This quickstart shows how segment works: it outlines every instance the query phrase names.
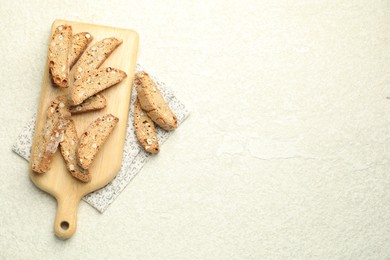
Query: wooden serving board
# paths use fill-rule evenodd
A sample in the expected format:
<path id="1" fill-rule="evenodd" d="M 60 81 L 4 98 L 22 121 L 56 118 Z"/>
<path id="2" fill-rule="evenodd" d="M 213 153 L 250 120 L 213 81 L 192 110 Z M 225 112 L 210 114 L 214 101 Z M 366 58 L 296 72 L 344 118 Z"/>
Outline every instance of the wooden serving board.
<path id="1" fill-rule="evenodd" d="M 99 116 L 110 113 L 119 118 L 119 122 L 99 152 L 90 168 L 91 183 L 82 183 L 71 176 L 67 170 L 63 159 L 58 148 L 51 165 L 51 170 L 41 175 L 37 174 L 30 169 L 29 175 L 36 186 L 55 197 L 57 201 L 57 212 L 54 227 L 55 234 L 59 237 L 65 239 L 69 238 L 74 234 L 77 224 L 77 213 L 78 205 L 82 197 L 89 193 L 101 188 L 114 179 L 120 169 L 121 165 L 130 101 L 138 47 L 138 34 L 131 30 L 60 20 L 56 20 L 52 25 L 51 34 L 58 25 L 67 24 L 72 26 L 73 34 L 80 32 L 89 32 L 94 38 L 89 47 L 96 42 L 108 37 L 114 37 L 123 40 L 122 44 L 115 50 L 102 65 L 103 68 L 109 66 L 123 70 L 127 73 L 127 78 L 120 83 L 102 92 L 107 97 L 107 107 L 102 110 L 71 116 L 75 122 L 79 136 L 85 131 L 89 124 Z M 67 93 L 68 89 L 64 89 L 54 86 L 50 78 L 48 64 L 46 64 L 41 91 L 41 98 L 37 118 L 33 146 L 45 123 L 47 108 L 52 100 L 59 95 Z"/>

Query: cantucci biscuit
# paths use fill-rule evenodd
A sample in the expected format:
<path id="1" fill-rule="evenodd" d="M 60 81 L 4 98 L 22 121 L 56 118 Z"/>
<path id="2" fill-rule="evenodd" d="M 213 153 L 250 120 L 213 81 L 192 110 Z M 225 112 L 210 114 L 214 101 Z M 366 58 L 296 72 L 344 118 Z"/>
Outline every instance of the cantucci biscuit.
<path id="1" fill-rule="evenodd" d="M 91 178 L 90 177 L 89 171 L 82 168 L 77 164 L 77 152 L 79 144 L 79 140 L 76 129 L 74 121 L 70 120 L 69 124 L 64 133 L 63 141 L 60 143 L 60 147 L 61 153 L 66 163 L 67 168 L 71 175 L 77 179 L 83 182 L 89 182 Z"/>
<path id="2" fill-rule="evenodd" d="M 162 128 L 166 130 L 171 130 L 177 127 L 177 119 L 173 112 L 165 101 L 160 92 L 157 88 L 155 84 L 150 77 L 146 72 L 140 72 L 135 75 L 134 82 L 137 90 L 138 97 L 141 107 L 154 122 Z"/>
<path id="3" fill-rule="evenodd" d="M 69 120 L 71 115 L 68 109 L 66 96 L 59 96 L 52 102 L 47 110 L 47 116 L 45 125 L 40 134 L 37 141 L 35 141 L 31 155 L 31 164 L 33 171 L 34 171 L 40 174 L 47 172 L 50 168 L 51 163 L 54 155 L 57 150 L 58 146 L 62 139 L 66 128 L 69 123 Z"/>
<path id="4" fill-rule="evenodd" d="M 80 142 L 78 150 L 78 163 L 83 169 L 88 169 L 92 163 L 98 152 L 120 119 L 110 114 L 105 115 L 100 117 L 91 123 L 86 132 L 83 133 L 80 139 Z"/>
<path id="5" fill-rule="evenodd" d="M 137 99 L 134 106 L 134 123 L 135 133 L 139 142 L 144 148 L 147 151 L 151 153 L 159 153 L 159 144 L 157 139 L 155 127 L 153 122 L 146 113 L 142 110 L 140 105 L 138 99 Z"/>
<path id="6" fill-rule="evenodd" d="M 72 27 L 69 25 L 59 25 L 55 30 L 51 38 L 49 45 L 48 59 L 50 71 L 51 76 L 54 83 L 59 86 L 63 88 L 68 87 L 69 74 L 70 66 L 70 53 L 72 41 Z"/>
<path id="7" fill-rule="evenodd" d="M 106 59 L 122 42 L 121 40 L 112 37 L 110 38 L 106 38 L 100 41 L 93 45 L 84 52 L 73 67 L 72 71 L 74 79 L 77 80 L 82 78 L 83 74 L 85 74 L 92 70 L 99 68 L 100 66 Z"/>
<path id="8" fill-rule="evenodd" d="M 71 114 L 77 114 L 92 111 L 102 109 L 105 107 L 106 107 L 107 103 L 105 96 L 102 94 L 97 94 L 88 98 L 83 102 L 80 104 L 76 106 L 71 106 L 70 109 Z"/>
<path id="9" fill-rule="evenodd" d="M 76 80 L 73 85 L 71 90 L 69 92 L 69 101 L 72 106 L 80 104 L 89 97 L 93 95 L 120 82 L 127 76 L 125 72 L 121 70 L 108 67 L 95 70 L 89 72 L 80 79 Z"/>
<path id="10" fill-rule="evenodd" d="M 76 34 L 72 36 L 71 54 L 70 63 L 70 69 L 85 50 L 90 42 L 93 40 L 93 36 L 90 33 L 86 32 L 82 32 Z"/>

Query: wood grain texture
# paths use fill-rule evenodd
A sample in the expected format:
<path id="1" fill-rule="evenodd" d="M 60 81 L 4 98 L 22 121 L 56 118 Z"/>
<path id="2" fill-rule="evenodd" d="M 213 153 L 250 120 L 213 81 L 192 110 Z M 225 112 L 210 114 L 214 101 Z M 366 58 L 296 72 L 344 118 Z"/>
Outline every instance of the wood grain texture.
<path id="1" fill-rule="evenodd" d="M 120 69 L 126 72 L 128 76 L 115 87 L 108 89 L 103 92 L 107 99 L 107 106 L 101 110 L 73 116 L 71 118 L 75 121 L 78 133 L 83 133 L 90 123 L 100 116 L 109 113 L 113 114 L 119 118 L 119 122 L 96 157 L 94 163 L 90 168 L 91 182 L 86 184 L 78 181 L 68 173 L 63 159 L 59 150 L 55 154 L 50 171 L 42 175 L 38 175 L 30 170 L 29 174 L 31 179 L 36 186 L 55 197 L 58 203 L 54 229 L 56 235 L 61 238 L 66 239 L 72 236 L 76 230 L 77 222 L 77 210 L 79 202 L 83 196 L 89 193 L 101 188 L 115 178 L 121 166 L 122 156 L 125 137 L 130 100 L 138 47 L 138 34 L 131 30 L 60 20 L 56 20 L 52 26 L 52 31 L 58 26 L 62 24 L 70 24 L 73 28 L 73 33 L 88 31 L 93 35 L 94 41 L 89 45 L 92 46 L 95 42 L 107 37 L 116 37 L 124 41 L 110 56 L 101 66 L 109 66 Z M 67 94 L 68 89 L 64 89 L 56 87 L 51 83 L 48 65 L 46 65 L 43 80 L 41 92 L 41 97 L 36 125 L 33 145 L 35 145 L 38 135 L 45 123 L 45 111 L 51 101 L 58 95 Z"/>

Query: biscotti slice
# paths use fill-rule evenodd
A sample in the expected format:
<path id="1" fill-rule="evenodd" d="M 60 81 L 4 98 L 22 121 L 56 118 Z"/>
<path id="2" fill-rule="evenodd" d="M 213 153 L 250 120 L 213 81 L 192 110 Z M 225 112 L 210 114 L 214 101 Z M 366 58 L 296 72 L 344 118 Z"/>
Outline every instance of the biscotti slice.
<path id="1" fill-rule="evenodd" d="M 61 153 L 66 163 L 67 168 L 71 175 L 77 179 L 83 182 L 89 182 L 91 178 L 90 177 L 89 171 L 82 168 L 77 164 L 77 151 L 79 144 L 79 140 L 76 129 L 74 121 L 70 119 L 70 122 L 64 133 L 64 137 L 62 142 L 60 143 L 60 147 Z"/>
<path id="2" fill-rule="evenodd" d="M 127 76 L 125 72 L 121 70 L 109 67 L 95 70 L 89 72 L 82 78 L 75 81 L 69 94 L 69 101 L 72 106 L 80 104 L 89 97 L 120 82 Z"/>
<path id="3" fill-rule="evenodd" d="M 66 96 L 59 96 L 53 101 L 47 110 L 47 116 L 45 125 L 40 134 L 32 150 L 31 157 L 31 163 L 33 171 L 41 174 L 47 172 L 50 168 L 51 162 L 61 140 L 62 140 L 64 132 L 68 124 L 71 115 L 67 107 L 66 103 L 67 99 Z"/>
<path id="4" fill-rule="evenodd" d="M 110 114 L 107 114 L 98 118 L 90 125 L 85 133 L 83 133 L 80 139 L 80 144 L 78 150 L 78 162 L 81 167 L 85 169 L 88 169 L 92 163 L 96 155 L 120 119 Z"/>
<path id="5" fill-rule="evenodd" d="M 106 107 L 107 103 L 106 99 L 103 94 L 97 94 L 90 97 L 80 104 L 76 106 L 71 106 L 70 109 L 71 114 L 77 114 L 86 112 L 91 111 L 102 109 L 105 107 Z"/>
<path id="6" fill-rule="evenodd" d="M 70 68 L 71 68 L 83 52 L 84 52 L 88 45 L 93 39 L 92 35 L 90 33 L 86 32 L 82 32 L 74 35 L 73 34 L 72 41 L 71 49 Z"/>
<path id="7" fill-rule="evenodd" d="M 100 41 L 93 45 L 84 52 L 79 59 L 75 65 L 72 70 L 74 79 L 76 80 L 82 78 L 83 74 L 87 73 L 92 70 L 99 68 L 100 66 L 106 59 L 122 42 L 121 40 L 112 37 L 110 38 L 106 38 Z"/>
<path id="8" fill-rule="evenodd" d="M 137 91 L 138 97 L 141 107 L 154 122 L 162 128 L 166 130 L 171 130 L 177 127 L 177 119 L 173 112 L 165 101 L 160 92 L 153 81 L 150 77 L 146 72 L 140 72 L 135 75 L 134 83 Z"/>
<path id="9" fill-rule="evenodd" d="M 151 153 L 159 153 L 159 144 L 157 139 L 155 127 L 153 122 L 146 113 L 142 110 L 140 105 L 138 99 L 137 99 L 134 106 L 134 123 L 135 133 L 139 142 L 143 146 L 145 150 Z"/>
<path id="10" fill-rule="evenodd" d="M 59 25 L 55 30 L 51 38 L 49 45 L 49 52 L 48 56 L 50 72 L 52 77 L 53 82 L 57 85 L 63 88 L 68 87 L 68 82 L 70 66 L 70 53 L 72 41 L 72 27 L 69 25 Z"/>

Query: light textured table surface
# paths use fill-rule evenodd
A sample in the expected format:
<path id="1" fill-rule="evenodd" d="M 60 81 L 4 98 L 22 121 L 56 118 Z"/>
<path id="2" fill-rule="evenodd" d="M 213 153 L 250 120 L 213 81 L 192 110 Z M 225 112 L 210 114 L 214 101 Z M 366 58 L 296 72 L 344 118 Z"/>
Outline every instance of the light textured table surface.
<path id="1" fill-rule="evenodd" d="M 390 39 L 390 2 L 385 0 L 359 1 L 202 1 L 84 1 L 66 6 L 63 1 L 12 1 L 1 1 L 0 13 L 1 29 L 1 106 L 0 259 L 322 259 L 388 259 L 390 255 L 390 130 Z M 103 215 L 85 203 L 80 204 L 77 233 L 68 241 L 60 241 L 52 234 L 56 205 L 54 199 L 37 189 L 28 178 L 26 162 L 11 151 L 11 146 L 25 123 L 37 109 L 51 23 L 57 18 L 131 28 L 140 34 L 139 62 L 148 68 L 169 85 L 192 112 L 188 119 L 163 146 L 161 153 L 150 161 Z"/>

